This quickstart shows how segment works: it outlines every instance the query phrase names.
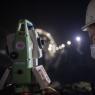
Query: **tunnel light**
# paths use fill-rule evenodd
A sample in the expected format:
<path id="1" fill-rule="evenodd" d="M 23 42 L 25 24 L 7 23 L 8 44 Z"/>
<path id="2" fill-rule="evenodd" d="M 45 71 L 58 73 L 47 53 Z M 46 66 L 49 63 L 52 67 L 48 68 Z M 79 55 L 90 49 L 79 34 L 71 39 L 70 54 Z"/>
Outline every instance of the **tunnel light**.
<path id="1" fill-rule="evenodd" d="M 65 48 L 65 44 L 62 44 L 61 47 L 64 48 Z"/>
<path id="2" fill-rule="evenodd" d="M 80 42 L 81 41 L 81 37 L 79 36 L 77 36 L 76 39 L 77 42 Z"/>
<path id="3" fill-rule="evenodd" d="M 67 41 L 67 45 L 71 45 L 71 41 Z"/>

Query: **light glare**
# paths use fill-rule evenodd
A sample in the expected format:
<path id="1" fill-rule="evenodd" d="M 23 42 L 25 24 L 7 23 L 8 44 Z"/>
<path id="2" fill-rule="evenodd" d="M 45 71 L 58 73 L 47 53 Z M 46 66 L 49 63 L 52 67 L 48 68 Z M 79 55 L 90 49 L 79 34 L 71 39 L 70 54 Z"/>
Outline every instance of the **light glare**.
<path id="1" fill-rule="evenodd" d="M 78 36 L 77 38 L 76 36 L 76 41 L 80 42 L 81 40 L 82 39 Z"/>
<path id="2" fill-rule="evenodd" d="M 71 41 L 67 41 L 67 45 L 71 45 Z"/>

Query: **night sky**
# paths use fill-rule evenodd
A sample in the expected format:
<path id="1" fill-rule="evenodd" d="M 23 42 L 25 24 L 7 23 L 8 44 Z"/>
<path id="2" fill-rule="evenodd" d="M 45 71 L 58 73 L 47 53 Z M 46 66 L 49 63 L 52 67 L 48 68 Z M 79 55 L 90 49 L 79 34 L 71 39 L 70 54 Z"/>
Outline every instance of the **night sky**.
<path id="1" fill-rule="evenodd" d="M 11 32 L 15 32 L 17 27 L 18 20 L 21 19 L 25 18 L 29 20 L 34 23 L 35 28 L 41 28 L 51 33 L 55 39 L 56 42 L 60 44 L 61 43 L 65 40 L 69 39 L 70 38 L 72 34 L 76 33 L 80 33 L 81 32 L 81 28 L 84 24 L 85 14 L 86 8 L 89 1 L 90 0 L 64 0 L 60 1 L 40 0 L 35 0 L 27 1 L 25 2 L 24 0 L 22 1 L 19 0 L 19 2 L 15 1 L 17 2 L 13 1 L 11 2 L 7 0 L 6 2 L 1 2 L 0 5 L 0 24 L 0 35 L 4 35 L 1 37 L 4 38 L 5 36 L 5 34 L 9 34 Z"/>

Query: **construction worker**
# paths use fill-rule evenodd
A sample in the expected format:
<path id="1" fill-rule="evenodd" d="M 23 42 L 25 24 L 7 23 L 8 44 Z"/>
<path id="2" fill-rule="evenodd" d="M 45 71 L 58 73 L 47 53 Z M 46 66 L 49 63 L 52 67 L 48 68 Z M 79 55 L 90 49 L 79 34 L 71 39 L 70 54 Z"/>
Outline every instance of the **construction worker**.
<path id="1" fill-rule="evenodd" d="M 91 72 L 92 74 L 91 80 L 93 80 L 93 81 L 91 81 L 91 86 L 92 86 L 92 94 L 95 95 L 95 78 L 94 77 L 95 74 L 94 74 L 94 70 L 93 69 L 95 69 L 95 65 L 94 64 L 95 64 L 95 0 L 91 0 L 90 3 L 88 4 L 87 11 L 86 11 L 86 20 L 85 23 L 86 25 L 84 27 L 82 27 L 82 29 L 83 31 L 88 31 L 89 34 L 89 38 L 90 38 L 91 61 L 90 61 L 91 62 L 90 65 L 89 65 L 91 68 L 90 69 L 92 69 L 92 72 Z M 94 68 L 92 69 L 92 67 Z M 91 66 L 90 65 L 91 65 Z M 94 75 L 93 75 L 94 74 Z"/>
<path id="2" fill-rule="evenodd" d="M 91 56 L 94 60 L 95 58 L 95 0 L 91 0 L 91 1 L 88 5 L 86 13 L 86 22 L 85 20 L 86 25 L 83 27 L 82 28 L 83 31 L 88 31 L 90 40 Z"/>

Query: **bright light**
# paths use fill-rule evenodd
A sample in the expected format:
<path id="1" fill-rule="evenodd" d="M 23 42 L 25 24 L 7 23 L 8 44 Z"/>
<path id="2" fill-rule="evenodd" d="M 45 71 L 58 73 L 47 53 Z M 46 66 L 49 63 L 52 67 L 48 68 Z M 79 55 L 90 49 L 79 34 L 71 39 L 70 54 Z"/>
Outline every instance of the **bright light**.
<path id="1" fill-rule="evenodd" d="M 65 46 L 65 44 L 62 44 L 61 47 L 64 48 Z"/>
<path id="2" fill-rule="evenodd" d="M 50 37 L 50 33 L 46 33 L 47 36 Z"/>
<path id="3" fill-rule="evenodd" d="M 67 45 L 71 45 L 71 41 L 67 41 Z"/>
<path id="4" fill-rule="evenodd" d="M 65 48 L 65 44 L 61 44 L 59 47 L 59 49 L 64 49 Z"/>
<path id="5" fill-rule="evenodd" d="M 49 44 L 48 51 L 52 51 L 52 44 Z"/>
<path id="6" fill-rule="evenodd" d="M 78 35 L 76 38 L 77 43 L 78 42 L 82 41 L 81 40 L 81 39 Z"/>

